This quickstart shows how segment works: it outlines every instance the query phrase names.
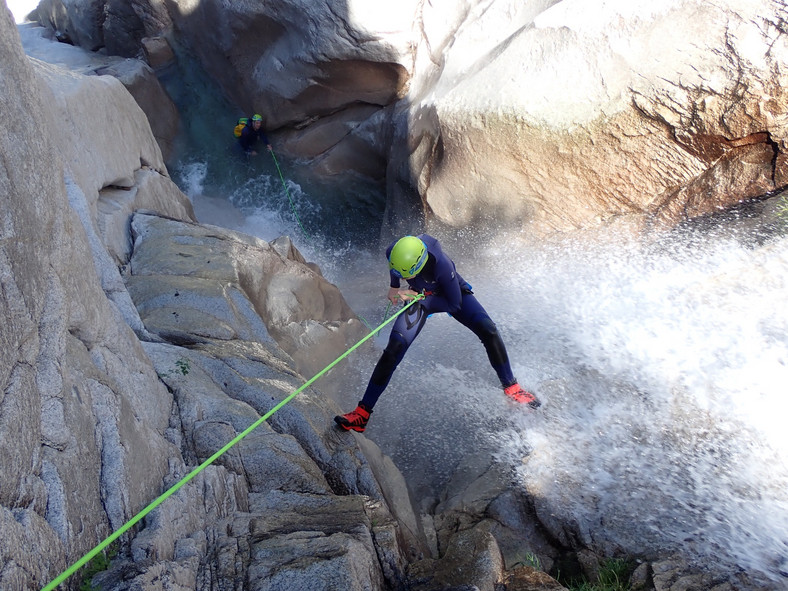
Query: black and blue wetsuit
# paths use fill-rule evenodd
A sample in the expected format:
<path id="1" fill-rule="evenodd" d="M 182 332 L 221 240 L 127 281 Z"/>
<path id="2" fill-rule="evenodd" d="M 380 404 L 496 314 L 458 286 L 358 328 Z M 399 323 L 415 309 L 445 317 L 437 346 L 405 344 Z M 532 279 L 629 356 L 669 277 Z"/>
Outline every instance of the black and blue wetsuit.
<path id="1" fill-rule="evenodd" d="M 403 358 L 407 350 L 422 329 L 429 315 L 436 313 L 445 312 L 474 332 L 484 345 L 490 362 L 504 388 L 516 382 L 511 369 L 506 349 L 495 324 L 473 294 L 471 287 L 457 272 L 454 262 L 444 253 L 437 239 L 426 234 L 418 235 L 427 248 L 428 258 L 420 273 L 407 281 L 411 290 L 426 294 L 424 299 L 409 308 L 395 320 L 388 343 L 373 372 L 361 403 L 370 411 L 388 384 L 396 368 Z M 390 287 L 400 288 L 400 278 L 390 271 Z M 395 243 L 391 243 L 386 252 L 387 260 Z"/>
<path id="2" fill-rule="evenodd" d="M 251 153 L 255 148 L 259 140 L 262 139 L 264 145 L 268 145 L 270 143 L 261 125 L 259 130 L 254 130 L 251 120 L 243 127 L 239 141 L 239 143 L 244 152 Z"/>

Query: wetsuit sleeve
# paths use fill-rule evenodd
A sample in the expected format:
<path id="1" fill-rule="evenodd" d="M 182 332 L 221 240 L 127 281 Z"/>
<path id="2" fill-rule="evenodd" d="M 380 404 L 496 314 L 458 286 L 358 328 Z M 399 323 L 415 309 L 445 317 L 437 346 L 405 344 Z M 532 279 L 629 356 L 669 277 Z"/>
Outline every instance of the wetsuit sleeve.
<path id="1" fill-rule="evenodd" d="M 462 300 L 462 293 L 457 273 L 453 261 L 443 254 L 441 257 L 436 260 L 435 279 L 438 285 L 438 295 L 430 295 L 425 298 L 424 306 L 428 309 L 430 313 L 441 312 L 455 313 L 461 308 Z"/>

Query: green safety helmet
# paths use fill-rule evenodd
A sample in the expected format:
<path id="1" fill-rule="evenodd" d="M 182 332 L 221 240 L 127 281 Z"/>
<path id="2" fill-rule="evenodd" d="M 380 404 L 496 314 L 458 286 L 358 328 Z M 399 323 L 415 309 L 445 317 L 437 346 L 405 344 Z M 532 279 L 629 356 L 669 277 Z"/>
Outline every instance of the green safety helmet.
<path id="1" fill-rule="evenodd" d="M 397 241 L 390 252 L 389 261 L 389 266 L 392 272 L 399 277 L 405 279 L 409 279 L 421 272 L 426 263 L 428 255 L 427 247 L 422 240 L 414 236 L 405 236 Z"/>
<path id="2" fill-rule="evenodd" d="M 262 121 L 263 117 L 259 114 L 254 114 L 252 118 L 252 121 Z"/>

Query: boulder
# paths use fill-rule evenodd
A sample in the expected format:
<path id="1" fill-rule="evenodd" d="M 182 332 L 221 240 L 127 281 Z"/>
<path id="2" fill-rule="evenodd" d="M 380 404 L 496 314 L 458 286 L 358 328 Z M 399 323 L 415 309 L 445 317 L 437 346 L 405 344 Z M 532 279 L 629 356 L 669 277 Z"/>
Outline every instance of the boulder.
<path id="1" fill-rule="evenodd" d="M 532 567 L 528 566 L 520 566 L 507 573 L 505 579 L 506 591 L 565 591 L 566 588 L 547 574 Z"/>
<path id="2" fill-rule="evenodd" d="M 785 184 L 785 62 L 788 46 L 784 33 L 767 23 L 779 22 L 782 8 L 766 0 L 749 4 L 672 1 L 655 6 L 647 3 L 601 3 L 593 10 L 577 1 L 567 0 L 514 9 L 511 2 L 495 2 L 483 14 L 471 10 L 444 53 L 442 62 L 417 58 L 413 88 L 424 88 L 422 95 L 410 95 L 397 111 L 397 131 L 404 141 L 393 143 L 389 166 L 389 211 L 393 211 L 419 194 L 421 212 L 432 220 L 458 228 L 473 224 L 528 230 L 537 235 L 624 222 L 639 229 L 653 220 L 669 225 L 761 195 Z M 436 33 L 425 27 L 419 51 L 427 51 L 447 35 L 441 26 Z"/>
<path id="3" fill-rule="evenodd" d="M 426 559 L 413 563 L 409 569 L 412 591 L 431 591 L 437 589 L 477 589 L 481 591 L 496 591 L 504 577 L 503 561 L 494 537 L 485 528 L 483 524 L 471 529 L 464 530 L 452 536 L 444 554 L 440 560 Z"/>
<path id="4" fill-rule="evenodd" d="M 155 75 L 152 67 L 160 66 L 165 57 L 157 58 L 149 65 L 139 59 L 124 58 L 88 51 L 84 46 L 78 47 L 57 41 L 48 29 L 30 23 L 20 27 L 24 47 L 27 54 L 41 61 L 87 76 L 106 75 L 115 77 L 124 85 L 145 114 L 161 151 L 163 160 L 169 159 L 174 154 L 174 143 L 178 130 L 180 117 L 174 104 Z M 97 112 L 98 120 L 77 119 L 76 124 L 105 131 L 109 129 L 101 120 L 102 112 Z M 163 55 L 166 50 L 162 42 L 155 44 L 151 40 L 151 55 Z M 159 171 L 165 170 L 156 161 L 147 161 Z M 118 136 L 108 135 L 104 142 L 118 141 Z M 110 110 L 109 115 L 117 119 L 118 110 Z M 142 129 L 139 122 L 132 120 L 133 124 Z"/>
<path id="5" fill-rule="evenodd" d="M 327 591 L 339 588 L 351 591 L 362 591 L 366 589 L 385 589 L 369 533 L 363 537 L 346 533 L 340 531 L 329 535 L 318 532 L 299 532 L 258 540 L 252 546 L 250 555 L 252 564 L 249 574 L 249 588 L 262 590 Z"/>
<path id="6" fill-rule="evenodd" d="M 156 71 L 162 70 L 173 64 L 176 60 L 174 52 L 166 37 L 160 36 L 143 38 L 141 42 L 146 62 Z"/>
<path id="7" fill-rule="evenodd" d="M 127 286 L 146 328 L 169 342 L 184 345 L 202 341 L 206 339 L 242 340 L 270 340 L 265 326 L 256 315 L 250 302 L 238 289 L 216 280 L 190 277 L 153 275 L 149 276 L 132 276 L 127 279 Z"/>
<path id="8" fill-rule="evenodd" d="M 188 337 L 267 341 L 273 338 L 293 359 L 299 371 L 312 375 L 333 361 L 338 354 L 367 334 L 363 324 L 355 318 L 338 289 L 308 266 L 282 256 L 269 243 L 250 236 L 213 226 L 191 224 L 149 215 L 136 214 L 132 223 L 135 245 L 130 267 L 129 289 L 144 318 L 148 330 L 176 342 L 184 342 Z"/>
<path id="9" fill-rule="evenodd" d="M 250 583 L 254 588 L 285 589 L 308 589 L 310 580 L 312 588 L 325 589 L 339 588 L 348 589 L 383 588 L 383 578 L 372 537 L 374 526 L 365 498 L 360 496 L 331 497 L 302 494 L 282 494 L 275 492 L 265 495 L 252 495 L 250 509 L 258 515 L 251 520 L 249 527 L 252 562 L 249 574 Z"/>
<path id="10" fill-rule="evenodd" d="M 678 555 L 674 555 L 650 564 L 651 578 L 650 582 L 654 591 L 677 591 L 691 589 L 702 589 L 712 591 L 770 591 L 781 587 L 782 583 L 763 581 L 756 581 L 749 578 L 747 572 L 741 572 L 730 575 L 716 573 L 690 563 L 684 558 Z"/>
<path id="11" fill-rule="evenodd" d="M 488 451 L 467 456 L 460 462 L 445 489 L 435 511 L 434 523 L 440 553 L 444 552 L 455 533 L 484 523 L 497 542 L 506 568 L 510 569 L 519 564 L 526 563 L 529 555 L 537 559 L 542 567 L 549 571 L 558 555 L 542 529 L 527 494 L 513 484 L 511 470 L 505 464 L 493 461 Z"/>

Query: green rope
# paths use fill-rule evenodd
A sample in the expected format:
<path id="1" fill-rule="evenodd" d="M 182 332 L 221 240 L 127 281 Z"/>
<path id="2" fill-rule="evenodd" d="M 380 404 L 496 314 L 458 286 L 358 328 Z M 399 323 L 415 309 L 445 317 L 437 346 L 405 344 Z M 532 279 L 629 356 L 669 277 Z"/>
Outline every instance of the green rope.
<path id="1" fill-rule="evenodd" d="M 380 327 L 374 330 L 367 320 L 361 315 L 357 314 L 357 315 L 365 325 L 373 334 L 377 334 L 380 331 Z M 391 306 L 391 301 L 389 301 L 386 309 L 384 313 L 383 322 L 388 318 L 388 314 Z"/>
<path id="2" fill-rule="evenodd" d="M 269 150 L 271 154 L 280 177 L 282 183 L 289 201 L 296 220 L 304 235 L 308 238 L 310 237 L 302 224 L 298 215 L 292 198 L 275 154 L 272 149 Z"/>
<path id="3" fill-rule="evenodd" d="M 285 398 L 233 439 L 137 514 L 75 563 L 54 580 L 42 589 L 42 591 L 51 591 L 71 576 L 103 550 L 196 476 L 208 466 L 240 441 L 305 389 L 321 377 L 385 326 L 416 302 L 425 296 L 419 295 L 397 312 L 378 326 L 377 330 L 365 336 L 322 370 L 300 387 Z"/>
<path id="4" fill-rule="evenodd" d="M 363 323 L 367 328 L 368 330 L 372 331 L 374 330 L 369 323 L 364 317 L 359 314 L 357 314 L 358 317 Z"/>

